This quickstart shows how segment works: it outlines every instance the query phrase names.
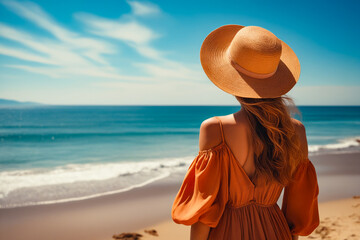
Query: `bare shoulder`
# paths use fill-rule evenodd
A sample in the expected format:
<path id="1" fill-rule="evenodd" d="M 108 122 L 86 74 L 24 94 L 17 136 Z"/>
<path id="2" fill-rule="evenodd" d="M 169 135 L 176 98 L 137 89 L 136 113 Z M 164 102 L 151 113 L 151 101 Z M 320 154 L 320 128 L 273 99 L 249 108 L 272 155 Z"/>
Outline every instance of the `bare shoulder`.
<path id="1" fill-rule="evenodd" d="M 302 122 L 296 119 L 292 118 L 292 121 L 295 127 L 297 135 L 298 135 L 300 142 L 300 146 L 306 157 L 307 155 L 308 157 L 308 146 L 306 134 L 306 130 L 305 127 Z"/>
<path id="2" fill-rule="evenodd" d="M 305 135 L 306 137 L 306 131 L 305 127 L 301 121 L 297 120 L 298 119 L 291 118 L 293 124 L 294 124 L 297 134 L 299 134 L 300 138 L 301 136 L 304 137 L 301 135 Z"/>
<path id="3" fill-rule="evenodd" d="M 303 123 L 300 121 L 294 118 L 291 118 L 292 121 L 295 126 L 300 127 L 304 127 Z"/>
<path id="4" fill-rule="evenodd" d="M 222 139 L 221 134 L 220 124 L 218 119 L 214 117 L 212 117 L 203 121 L 200 127 L 199 140 L 199 149 L 202 150 L 206 150 L 216 146 L 221 143 Z"/>

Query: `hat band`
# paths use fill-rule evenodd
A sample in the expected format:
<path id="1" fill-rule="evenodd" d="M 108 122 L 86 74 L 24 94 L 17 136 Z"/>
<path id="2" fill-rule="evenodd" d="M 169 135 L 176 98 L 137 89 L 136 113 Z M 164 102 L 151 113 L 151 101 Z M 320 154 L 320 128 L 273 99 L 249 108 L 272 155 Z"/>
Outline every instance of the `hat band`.
<path id="1" fill-rule="evenodd" d="M 234 61 L 230 59 L 232 66 L 238 71 L 250 77 L 261 79 L 267 78 L 273 76 L 277 70 L 277 67 L 274 72 L 263 74 L 256 73 L 249 71 L 242 67 Z"/>

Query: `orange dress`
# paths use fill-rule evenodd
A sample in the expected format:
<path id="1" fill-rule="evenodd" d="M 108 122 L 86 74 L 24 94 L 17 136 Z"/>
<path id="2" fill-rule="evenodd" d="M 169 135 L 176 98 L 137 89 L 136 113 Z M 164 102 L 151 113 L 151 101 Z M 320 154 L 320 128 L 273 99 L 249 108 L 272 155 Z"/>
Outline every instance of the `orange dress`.
<path id="1" fill-rule="evenodd" d="M 200 151 L 190 166 L 172 206 L 172 218 L 176 223 L 191 225 L 197 222 L 201 222 L 211 227 L 208 239 L 225 240 L 261 240 L 265 239 L 272 240 L 292 239 L 291 235 L 299 235 L 304 236 L 308 235 L 319 225 L 318 198 L 319 190 L 315 168 L 309 159 L 299 165 L 293 175 L 295 181 L 285 187 L 281 210 L 276 203 L 284 187 L 275 181 L 268 185 L 262 184 L 254 185 L 224 140 L 223 129 L 220 120 L 220 127 L 223 141 L 218 145 L 210 149 Z"/>

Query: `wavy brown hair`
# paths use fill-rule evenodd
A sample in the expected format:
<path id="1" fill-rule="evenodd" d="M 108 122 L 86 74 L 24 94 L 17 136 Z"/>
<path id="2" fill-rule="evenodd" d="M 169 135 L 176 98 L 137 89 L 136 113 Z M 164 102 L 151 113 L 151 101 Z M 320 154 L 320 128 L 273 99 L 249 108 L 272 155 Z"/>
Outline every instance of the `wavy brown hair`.
<path id="1" fill-rule="evenodd" d="M 255 172 L 253 178 L 256 182 L 260 175 L 265 177 L 266 182 L 274 180 L 283 185 L 287 185 L 291 179 L 292 174 L 296 167 L 305 157 L 300 148 L 300 141 L 296 133 L 296 129 L 291 119 L 291 113 L 297 113 L 301 116 L 299 109 L 295 105 L 293 101 L 290 97 L 285 95 L 275 98 L 247 98 L 235 96 L 245 111 L 250 127 L 251 141 L 254 151 Z"/>

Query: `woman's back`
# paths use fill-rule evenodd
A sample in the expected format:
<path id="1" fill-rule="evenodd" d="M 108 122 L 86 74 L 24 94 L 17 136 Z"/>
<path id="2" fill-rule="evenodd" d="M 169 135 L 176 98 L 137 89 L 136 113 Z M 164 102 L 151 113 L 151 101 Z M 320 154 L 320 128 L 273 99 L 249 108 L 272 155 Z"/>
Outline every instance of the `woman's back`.
<path id="1" fill-rule="evenodd" d="M 266 183 L 261 175 L 255 185 L 251 178 L 254 168 L 253 151 L 249 143 L 250 138 L 246 123 L 240 110 L 237 114 L 211 118 L 203 122 L 200 131 L 200 152 L 191 165 L 175 200 L 172 211 L 172 216 L 175 222 L 190 225 L 196 222 L 201 222 L 211 227 L 208 239 L 291 239 L 291 234 L 302 234 L 313 230 L 314 226 L 318 226 L 317 201 L 318 188 L 315 170 L 311 162 L 307 159 L 299 166 L 294 174 L 298 181 L 288 186 L 284 194 L 284 200 L 282 209 L 276 204 L 284 186 L 276 181 Z M 292 120 L 298 125 L 297 130 L 301 134 L 301 123 L 296 120 Z M 304 214 L 308 208 L 312 209 L 310 214 Z M 299 203 L 299 196 L 303 198 Z"/>
<path id="2" fill-rule="evenodd" d="M 255 172 L 254 151 L 251 141 L 251 135 L 244 111 L 240 111 L 233 114 L 228 115 L 215 118 L 215 117 L 207 119 L 202 123 L 200 132 L 199 141 L 200 145 L 198 149 L 203 150 L 209 149 L 221 143 L 222 139 L 219 121 L 220 119 L 223 127 L 225 141 L 231 150 L 234 156 L 251 180 Z M 299 138 L 300 142 L 300 148 L 304 155 L 308 156 L 308 147 L 305 128 L 301 122 L 292 118 L 292 122 L 296 130 L 296 134 Z"/>

